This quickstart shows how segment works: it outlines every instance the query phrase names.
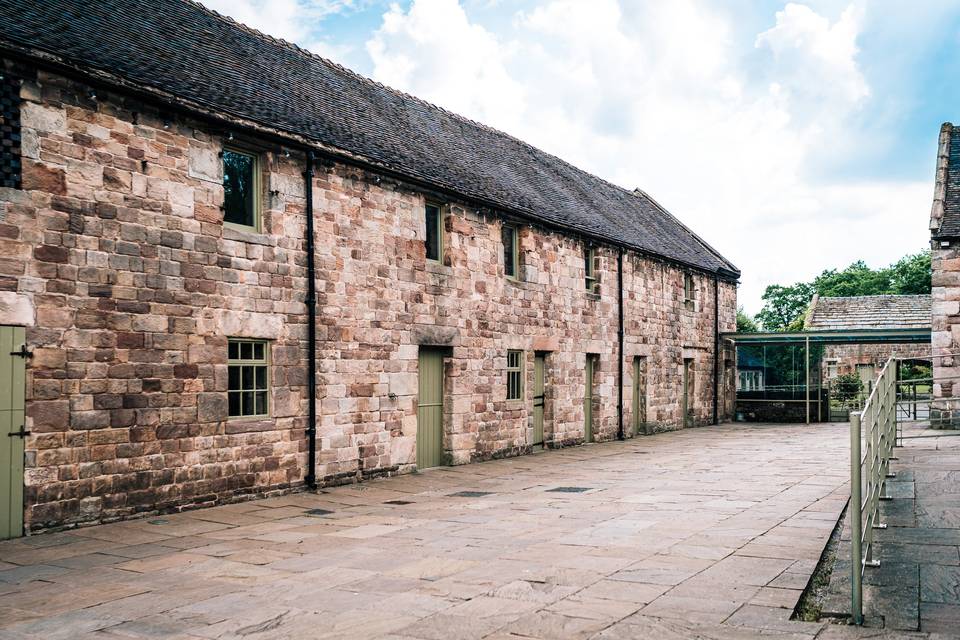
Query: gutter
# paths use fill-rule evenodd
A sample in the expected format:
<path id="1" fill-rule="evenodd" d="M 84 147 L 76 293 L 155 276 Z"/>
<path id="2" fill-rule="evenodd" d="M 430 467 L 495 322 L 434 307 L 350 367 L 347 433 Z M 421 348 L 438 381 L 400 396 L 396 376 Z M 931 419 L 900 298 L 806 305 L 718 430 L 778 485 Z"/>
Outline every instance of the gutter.
<path id="1" fill-rule="evenodd" d="M 307 151 L 304 175 L 306 194 L 306 246 L 307 292 L 305 300 L 308 318 L 307 335 L 308 349 L 307 368 L 308 418 L 306 433 L 308 441 L 308 463 L 305 481 L 308 487 L 312 489 L 316 488 L 316 437 L 317 433 L 316 354 L 316 287 L 313 197 L 314 161 L 314 151 Z"/>
<path id="2" fill-rule="evenodd" d="M 617 436 L 618 440 L 625 440 L 623 421 L 624 417 L 624 395 L 623 391 L 624 379 L 624 342 L 625 338 L 624 315 L 623 259 L 624 255 L 624 251 L 622 247 L 618 249 L 617 272 L 618 296 L 618 358 L 619 362 L 618 367 L 618 425 Z"/>
<path id="3" fill-rule="evenodd" d="M 69 76 L 73 74 L 94 85 L 98 85 L 116 92 L 124 92 L 140 99 L 159 101 L 174 109 L 195 118 L 206 119 L 233 131 L 242 130 L 307 150 L 312 150 L 323 157 L 387 176 L 417 187 L 521 218 L 530 222 L 570 234 L 588 238 L 632 251 L 642 256 L 709 275 L 719 273 L 726 279 L 736 283 L 741 272 L 724 267 L 714 270 L 622 243 L 616 238 L 554 220 L 549 220 L 529 209 L 520 209 L 461 191 L 454 187 L 433 182 L 429 177 L 416 175 L 393 168 L 375 159 L 364 157 L 302 135 L 260 123 L 238 115 L 157 89 L 130 82 L 111 73 L 78 65 L 51 53 L 7 41 L 0 43 L 0 54 Z M 722 256 L 684 225 L 679 224 L 721 262 L 729 264 Z M 659 205 L 654 205 L 672 218 L 678 220 Z"/>

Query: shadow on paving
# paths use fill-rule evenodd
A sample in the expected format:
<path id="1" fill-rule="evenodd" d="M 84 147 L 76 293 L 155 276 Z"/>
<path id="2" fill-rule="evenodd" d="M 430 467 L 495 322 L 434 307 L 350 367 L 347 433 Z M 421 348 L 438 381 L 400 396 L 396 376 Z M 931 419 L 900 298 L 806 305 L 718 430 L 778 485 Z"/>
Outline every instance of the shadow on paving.
<path id="1" fill-rule="evenodd" d="M 866 569 L 864 576 L 864 605 L 865 627 L 882 628 L 888 631 L 917 631 L 960 638 L 960 432 L 947 432 L 918 427 L 908 428 L 904 432 L 903 446 L 895 449 L 896 460 L 890 463 L 896 476 L 888 480 L 888 494 L 891 499 L 881 502 L 881 520 L 888 528 L 875 530 L 875 559 L 880 560 L 880 567 Z M 849 523 L 847 519 L 832 576 L 824 614 L 848 616 L 850 611 L 850 550 Z"/>
<path id="2" fill-rule="evenodd" d="M 99 640 L 134 637 L 279 639 L 283 638 L 416 640 L 483 639 L 765 638 L 769 640 L 819 640 L 853 637 L 860 629 L 790 619 L 847 499 L 847 430 L 845 425 L 722 425 L 430 471 L 317 492 L 290 495 L 0 542 L 0 639 Z M 927 591 L 943 593 L 948 574 L 922 574 Z"/>

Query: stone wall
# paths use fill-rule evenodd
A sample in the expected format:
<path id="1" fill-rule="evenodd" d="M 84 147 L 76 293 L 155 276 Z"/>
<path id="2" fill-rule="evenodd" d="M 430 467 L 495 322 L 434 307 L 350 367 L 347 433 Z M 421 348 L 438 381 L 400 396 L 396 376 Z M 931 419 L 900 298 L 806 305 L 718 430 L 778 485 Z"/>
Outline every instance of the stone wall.
<path id="1" fill-rule="evenodd" d="M 937 354 L 933 362 L 933 375 L 935 382 L 933 389 L 934 401 L 931 406 L 931 421 L 934 426 L 960 425 L 960 401 L 954 398 L 960 398 L 960 245 L 942 247 L 935 241 L 931 250 L 932 263 L 932 340 L 933 353 Z"/>
<path id="2" fill-rule="evenodd" d="M 865 344 L 829 345 L 825 347 L 823 359 L 823 371 L 824 381 L 829 379 L 829 368 L 831 364 L 836 365 L 836 374 L 840 375 L 852 373 L 856 373 L 858 365 L 873 365 L 877 376 L 890 357 L 911 358 L 929 360 L 931 355 L 931 346 L 927 344 L 898 344 L 886 343 L 884 344 Z"/>
<path id="3" fill-rule="evenodd" d="M 0 324 L 25 325 L 33 356 L 27 363 L 26 522 L 33 529 L 204 504 L 301 486 L 306 467 L 304 160 L 274 144 L 248 139 L 261 154 L 263 233 L 241 231 L 222 225 L 220 151 L 228 133 L 138 102 L 45 74 L 22 70 L 23 190 L 0 189 Z M 523 453 L 531 449 L 534 352 L 546 352 L 546 446 L 582 443 L 585 354 L 599 354 L 594 390 L 596 440 L 611 440 L 617 434 L 617 249 L 598 245 L 600 293 L 584 289 L 583 240 L 524 223 L 519 226 L 520 278 L 504 278 L 499 216 L 458 202 L 445 202 L 443 262 L 425 261 L 423 205 L 429 194 L 347 165 L 320 166 L 314 185 L 317 250 L 318 330 L 318 480 L 327 484 L 414 470 L 417 419 L 417 353 L 421 345 L 447 346 L 444 457 L 454 464 Z M 712 277 L 695 273 L 697 293 L 693 310 L 683 302 L 683 270 L 628 252 L 624 259 L 626 326 L 624 420 L 629 435 L 633 357 L 647 357 L 647 420 L 655 430 L 680 428 L 683 360 L 693 361 L 693 423 L 712 421 L 714 317 Z M 227 419 L 227 337 L 269 339 L 272 416 L 258 420 Z M 506 401 L 506 350 L 525 350 L 525 399 Z M 719 282 L 720 331 L 735 328 L 736 285 Z M 722 374 L 727 392 L 733 388 L 733 366 L 725 360 Z M 733 393 L 720 399 L 721 418 L 729 415 Z"/>

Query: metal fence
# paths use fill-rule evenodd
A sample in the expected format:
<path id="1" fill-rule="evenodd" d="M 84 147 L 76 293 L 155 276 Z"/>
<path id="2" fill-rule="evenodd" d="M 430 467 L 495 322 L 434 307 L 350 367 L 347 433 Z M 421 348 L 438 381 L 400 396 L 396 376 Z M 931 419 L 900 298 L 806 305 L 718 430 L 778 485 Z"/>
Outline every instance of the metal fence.
<path id="1" fill-rule="evenodd" d="M 863 624 L 863 576 L 866 568 L 879 566 L 879 562 L 873 558 L 873 530 L 887 527 L 879 521 L 879 501 L 886 498 L 886 479 L 894 476 L 889 469 L 897 436 L 897 364 L 895 359 L 890 359 L 885 365 L 861 411 L 850 414 L 851 478 L 851 497 L 850 502 L 852 578 L 852 616 L 855 624 Z"/>

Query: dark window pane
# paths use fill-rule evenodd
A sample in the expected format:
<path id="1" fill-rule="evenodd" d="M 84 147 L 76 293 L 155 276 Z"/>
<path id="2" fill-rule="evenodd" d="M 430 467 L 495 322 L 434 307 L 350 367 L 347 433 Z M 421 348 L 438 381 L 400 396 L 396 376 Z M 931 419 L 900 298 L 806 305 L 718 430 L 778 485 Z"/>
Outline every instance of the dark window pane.
<path id="1" fill-rule="evenodd" d="M 234 342 L 230 342 L 228 349 L 228 359 L 235 360 L 239 358 L 239 347 L 238 343 Z"/>
<path id="2" fill-rule="evenodd" d="M 439 207 L 427 204 L 426 209 L 426 257 L 430 260 L 440 260 L 440 212 Z"/>
<path id="3" fill-rule="evenodd" d="M 253 156 L 224 149 L 223 156 L 224 214 L 224 221 L 247 226 L 255 226 L 255 195 L 254 191 L 255 177 L 255 160 Z"/>
<path id="4" fill-rule="evenodd" d="M 254 343 L 254 358 L 258 360 L 264 360 L 264 343 Z"/>
<path id="5" fill-rule="evenodd" d="M 516 276 L 515 262 L 514 258 L 515 254 L 516 229 L 512 227 L 503 227 L 502 232 L 502 239 L 504 254 L 505 275 L 512 277 Z"/>
<path id="6" fill-rule="evenodd" d="M 255 415 L 263 415 L 267 414 L 267 395 L 265 391 L 261 391 L 256 393 L 256 400 Z"/>
<path id="7" fill-rule="evenodd" d="M 255 368 L 256 380 L 256 389 L 267 389 L 266 372 L 267 371 L 265 366 L 259 366 Z"/>
<path id="8" fill-rule="evenodd" d="M 244 360 L 248 360 L 252 358 L 252 350 L 253 344 L 249 342 L 243 342 L 239 344 L 241 348 L 239 353 L 241 353 L 240 358 Z"/>
<path id="9" fill-rule="evenodd" d="M 254 415 L 254 395 L 252 391 L 245 391 L 241 393 L 242 399 L 242 415 Z"/>
<path id="10" fill-rule="evenodd" d="M 240 371 L 241 367 L 237 366 L 228 366 L 228 390 L 240 390 Z"/>
<path id="11" fill-rule="evenodd" d="M 253 389 L 253 367 L 244 366 L 246 367 L 242 367 L 241 388 L 245 390 Z"/>
<path id="12" fill-rule="evenodd" d="M 229 411 L 229 416 L 241 416 L 240 401 L 240 393 L 228 393 Z"/>

